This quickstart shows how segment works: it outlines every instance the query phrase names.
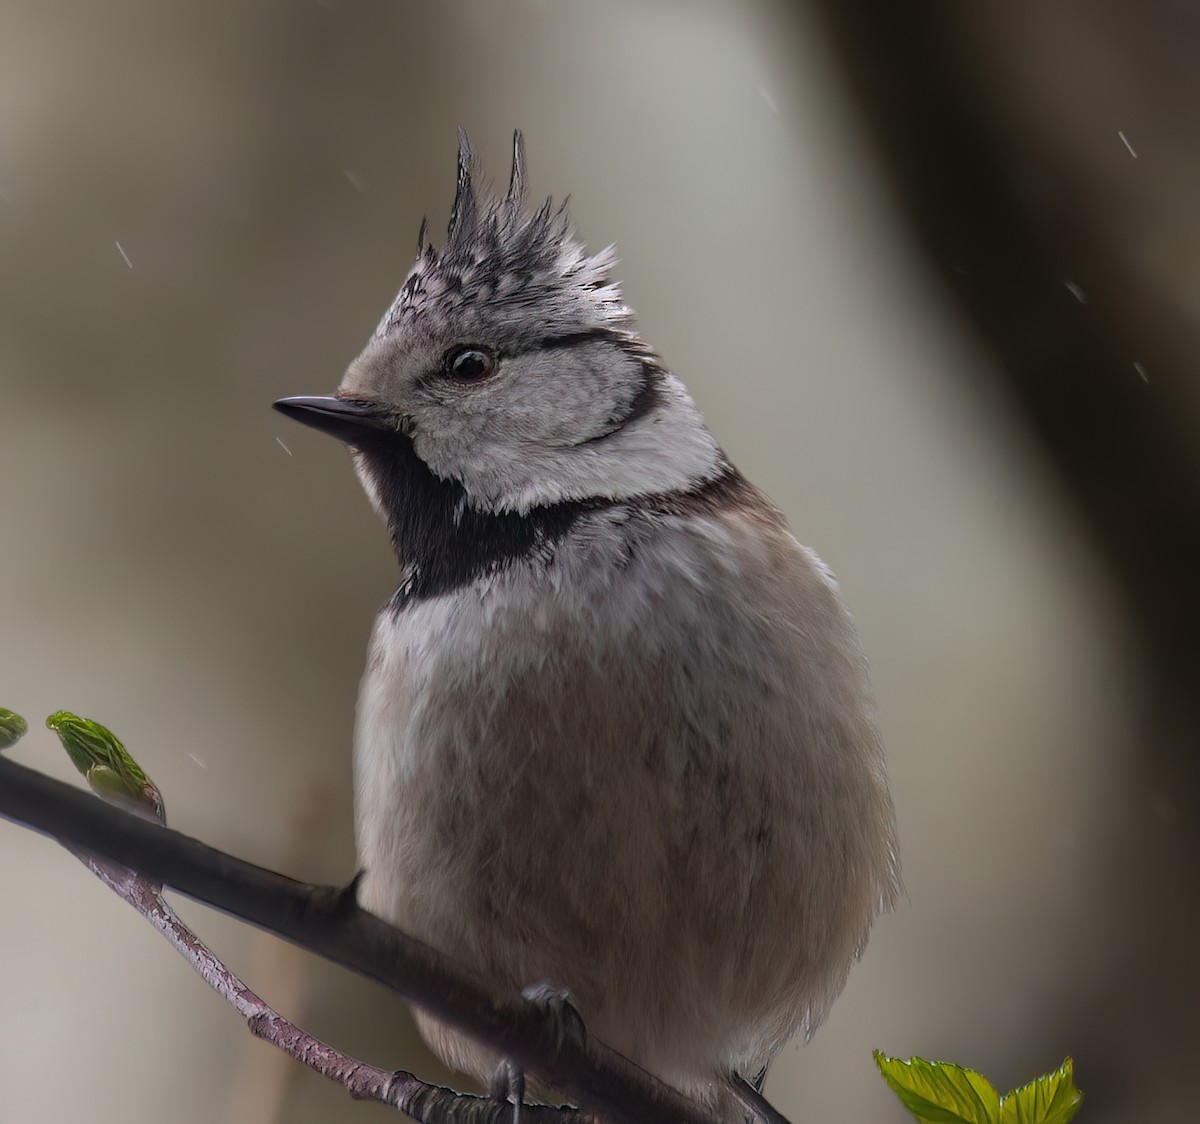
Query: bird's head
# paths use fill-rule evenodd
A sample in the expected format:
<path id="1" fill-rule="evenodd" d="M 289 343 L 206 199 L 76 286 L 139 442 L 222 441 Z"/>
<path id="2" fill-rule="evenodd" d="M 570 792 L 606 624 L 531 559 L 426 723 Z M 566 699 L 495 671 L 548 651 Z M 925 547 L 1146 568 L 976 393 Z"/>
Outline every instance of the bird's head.
<path id="1" fill-rule="evenodd" d="M 283 399 L 275 405 L 285 414 L 340 438 L 351 447 L 363 485 L 389 526 L 402 561 L 419 549 L 412 536 L 427 535 L 434 508 L 457 527 L 478 517 L 497 516 L 504 522 L 575 504 L 612 502 L 696 488 L 719 474 L 725 462 L 687 391 L 636 333 L 634 316 L 610 275 L 615 258 L 611 247 L 591 256 L 576 235 L 564 206 L 527 207 L 523 144 L 516 133 L 510 189 L 502 198 L 476 191 L 476 161 L 464 134 L 460 136 L 457 191 L 444 247 L 435 249 L 420 232 L 417 261 L 362 354 L 351 364 L 334 397 Z"/>

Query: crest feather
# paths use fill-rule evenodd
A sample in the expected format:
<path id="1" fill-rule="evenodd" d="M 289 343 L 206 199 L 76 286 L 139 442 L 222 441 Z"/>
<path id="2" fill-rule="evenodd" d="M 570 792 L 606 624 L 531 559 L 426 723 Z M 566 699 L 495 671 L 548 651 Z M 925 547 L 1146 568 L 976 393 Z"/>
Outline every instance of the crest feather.
<path id="1" fill-rule="evenodd" d="M 385 336 L 405 317 L 422 317 L 439 308 L 495 298 L 498 291 L 535 309 L 546 321 L 566 324 L 563 333 L 602 325 L 616 327 L 632 324 L 632 315 L 609 273 L 616 260 L 611 246 L 592 256 L 574 231 L 566 200 L 557 206 L 549 197 L 531 212 L 527 204 L 528 187 L 524 142 L 520 130 L 514 132 L 510 181 L 505 197 L 477 193 L 478 161 L 464 129 L 459 130 L 456 192 L 444 246 L 439 250 L 428 242 L 425 222 L 418 238 L 418 260 L 375 333 Z"/>
<path id="2" fill-rule="evenodd" d="M 514 131 L 512 168 L 506 202 L 510 211 L 518 211 L 523 207 L 527 191 L 527 183 L 524 145 L 522 133 L 519 129 Z"/>
<path id="3" fill-rule="evenodd" d="M 447 233 L 447 242 L 457 242 L 471 237 L 477 224 L 477 202 L 473 182 L 477 162 L 465 129 L 460 125 L 458 134 L 459 144 L 457 162 L 457 180 L 456 193 Z"/>

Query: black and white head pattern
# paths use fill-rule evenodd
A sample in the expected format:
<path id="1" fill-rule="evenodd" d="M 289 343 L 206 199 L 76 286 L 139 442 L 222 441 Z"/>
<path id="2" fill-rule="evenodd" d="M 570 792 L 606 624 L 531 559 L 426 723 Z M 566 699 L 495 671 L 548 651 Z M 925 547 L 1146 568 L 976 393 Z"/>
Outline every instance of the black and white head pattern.
<path id="1" fill-rule="evenodd" d="M 374 504 L 387 521 L 401 561 L 439 588 L 452 586 L 564 532 L 585 511 L 641 499 L 695 493 L 732 471 L 684 387 L 636 333 L 634 316 L 610 275 L 615 259 L 612 246 L 591 256 L 577 236 L 564 206 L 527 207 L 523 146 L 517 133 L 509 191 L 501 198 L 476 191 L 476 161 L 464 134 L 460 136 L 457 192 L 444 247 L 428 244 L 423 223 L 416 262 L 364 351 L 349 368 L 337 397 L 367 404 L 387 421 L 352 441 L 357 469 Z"/>

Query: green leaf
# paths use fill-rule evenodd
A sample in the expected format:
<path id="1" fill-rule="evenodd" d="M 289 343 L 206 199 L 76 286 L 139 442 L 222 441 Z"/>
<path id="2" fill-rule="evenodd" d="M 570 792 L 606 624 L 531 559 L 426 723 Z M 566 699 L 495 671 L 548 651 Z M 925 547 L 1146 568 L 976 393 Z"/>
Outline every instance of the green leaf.
<path id="1" fill-rule="evenodd" d="M 1073 1081 L 1073 1060 L 1068 1057 L 1060 1068 L 1006 1094 L 1002 1099 L 1000 1107 L 1000 1124 L 1067 1124 L 1074 1117 L 1084 1097 Z"/>
<path id="2" fill-rule="evenodd" d="M 16 743 L 27 732 L 28 726 L 24 718 L 5 708 L 0 708 L 0 750 L 8 748 Z"/>
<path id="3" fill-rule="evenodd" d="M 114 734 L 101 724 L 60 710 L 46 719 L 47 727 L 56 733 L 73 763 L 96 793 L 108 802 L 155 822 L 165 822 L 165 810 L 160 792 Z"/>
<path id="4" fill-rule="evenodd" d="M 1000 1117 L 1000 1098 L 996 1089 L 980 1073 L 952 1064 L 928 1061 L 915 1057 L 906 1061 L 889 1057 L 875 1050 L 874 1057 L 881 1074 L 908 1110 L 923 1124 L 998 1124 Z"/>

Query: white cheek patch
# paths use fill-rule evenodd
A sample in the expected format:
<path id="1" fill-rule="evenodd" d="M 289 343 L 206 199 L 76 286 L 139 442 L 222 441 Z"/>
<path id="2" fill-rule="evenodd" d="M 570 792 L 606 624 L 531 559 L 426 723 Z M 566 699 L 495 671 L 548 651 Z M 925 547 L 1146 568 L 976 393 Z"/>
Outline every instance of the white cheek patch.
<path id="1" fill-rule="evenodd" d="M 437 430 L 416 433 L 417 452 L 437 474 L 458 479 L 471 500 L 482 509 L 524 512 L 535 507 L 595 498 L 622 500 L 647 495 L 690 490 L 719 475 L 725 464 L 721 450 L 679 379 L 663 372 L 655 408 L 606 434 L 605 430 L 616 394 L 612 387 L 603 397 L 603 410 L 579 394 L 564 393 L 564 401 L 546 400 L 544 391 L 503 401 L 503 420 L 474 412 L 465 425 L 463 416 L 448 417 Z"/>
<path id="2" fill-rule="evenodd" d="M 376 480 L 373 474 L 368 468 L 366 459 L 358 452 L 352 451 L 354 469 L 375 512 L 386 521 L 388 516 L 384 509 Z"/>

